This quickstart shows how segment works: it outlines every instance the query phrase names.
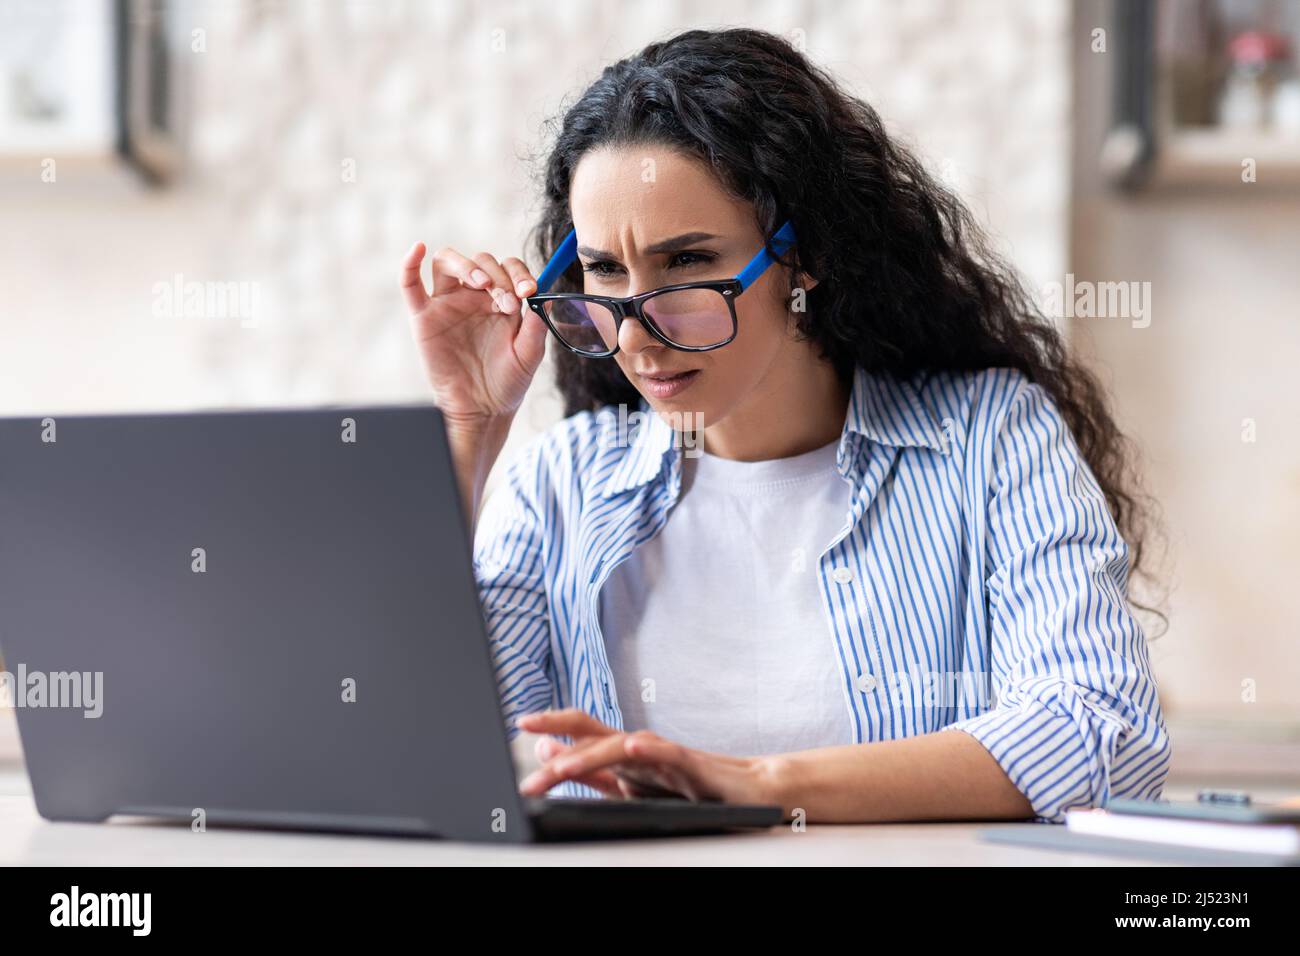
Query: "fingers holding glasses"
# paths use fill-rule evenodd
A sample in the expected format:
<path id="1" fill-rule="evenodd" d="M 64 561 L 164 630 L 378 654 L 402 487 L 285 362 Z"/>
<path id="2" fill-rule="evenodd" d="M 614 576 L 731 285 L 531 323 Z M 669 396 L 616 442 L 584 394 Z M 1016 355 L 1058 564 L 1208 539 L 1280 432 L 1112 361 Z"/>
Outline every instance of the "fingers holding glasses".
<path id="1" fill-rule="evenodd" d="M 463 286 L 483 291 L 490 285 L 491 279 L 471 260 L 450 246 L 444 246 L 434 253 L 432 259 L 433 297 L 441 295 Z"/>
<path id="2" fill-rule="evenodd" d="M 537 291 L 537 282 L 524 262 L 516 257 L 509 257 L 503 261 L 502 265 L 510 277 L 514 293 L 521 300 Z"/>
<path id="3" fill-rule="evenodd" d="M 486 252 L 481 252 L 472 257 L 480 272 L 489 276 L 490 284 L 486 287 L 493 300 L 494 310 L 506 314 L 517 314 L 520 308 L 520 302 L 512 291 L 513 281 L 510 275 L 494 255 Z"/>

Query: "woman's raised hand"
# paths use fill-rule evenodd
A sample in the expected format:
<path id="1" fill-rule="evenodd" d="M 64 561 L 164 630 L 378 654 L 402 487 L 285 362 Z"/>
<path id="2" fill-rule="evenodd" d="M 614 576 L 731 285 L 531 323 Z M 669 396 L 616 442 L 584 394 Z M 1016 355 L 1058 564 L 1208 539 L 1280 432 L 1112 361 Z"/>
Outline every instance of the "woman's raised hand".
<path id="1" fill-rule="evenodd" d="M 496 419 L 509 419 L 518 408 L 544 356 L 547 327 L 536 314 L 523 306 L 521 298 L 536 291 L 536 281 L 522 261 L 514 256 L 501 261 L 485 251 L 470 259 L 446 245 L 432 255 L 432 291 L 427 293 L 420 273 L 426 250 L 425 244 L 417 241 L 404 260 L 401 284 L 411 316 L 413 334 L 437 404 L 450 428 L 487 428 Z"/>
<path id="2" fill-rule="evenodd" d="M 522 305 L 521 298 L 535 292 L 536 281 L 520 259 L 511 257 L 501 262 L 486 252 L 469 258 L 446 246 L 432 256 L 432 291 L 426 291 L 420 272 L 427 247 L 417 241 L 404 260 L 400 282 L 411 316 L 412 330 L 436 403 L 443 416 L 463 507 L 472 532 L 488 475 L 505 441 L 511 422 L 544 356 L 547 328 L 539 316 Z"/>

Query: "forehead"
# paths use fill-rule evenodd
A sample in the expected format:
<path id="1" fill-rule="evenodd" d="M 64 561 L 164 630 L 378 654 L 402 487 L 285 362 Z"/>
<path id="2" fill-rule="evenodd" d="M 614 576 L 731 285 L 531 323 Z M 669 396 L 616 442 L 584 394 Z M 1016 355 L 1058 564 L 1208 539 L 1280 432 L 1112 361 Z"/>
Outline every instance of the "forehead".
<path id="1" fill-rule="evenodd" d="M 570 202 L 574 225 L 583 244 L 611 243 L 621 238 L 644 245 L 668 235 L 694 231 L 730 234 L 756 230 L 749 204 L 730 195 L 701 161 L 682 153 L 659 146 L 604 147 L 585 154 L 575 169 L 571 185 Z"/>

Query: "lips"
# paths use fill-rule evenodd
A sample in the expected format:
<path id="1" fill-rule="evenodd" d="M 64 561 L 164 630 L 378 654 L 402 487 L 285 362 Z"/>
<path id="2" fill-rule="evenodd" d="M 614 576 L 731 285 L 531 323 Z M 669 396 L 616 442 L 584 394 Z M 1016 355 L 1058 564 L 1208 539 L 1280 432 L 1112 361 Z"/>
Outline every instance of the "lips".
<path id="1" fill-rule="evenodd" d="M 680 372 L 673 372 L 666 370 L 654 370 L 637 373 L 647 393 L 653 397 L 663 399 L 673 397 L 687 388 L 695 381 L 699 374 L 699 369 L 693 369 Z"/>
<path id="2" fill-rule="evenodd" d="M 654 370 L 638 371 L 635 373 L 643 378 L 662 380 L 666 380 L 675 378 L 695 370 L 686 370 L 678 371 L 659 369 Z"/>

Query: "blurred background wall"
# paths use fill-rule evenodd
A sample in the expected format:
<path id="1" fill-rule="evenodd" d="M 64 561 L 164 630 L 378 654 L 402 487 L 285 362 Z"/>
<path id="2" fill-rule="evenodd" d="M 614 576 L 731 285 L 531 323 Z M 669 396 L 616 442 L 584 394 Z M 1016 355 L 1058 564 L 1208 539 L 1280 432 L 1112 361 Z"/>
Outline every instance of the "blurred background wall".
<path id="1" fill-rule="evenodd" d="M 179 2 L 162 4 L 178 56 L 175 88 L 183 119 L 181 175 L 164 187 L 151 187 L 107 153 L 93 119 L 57 149 L 0 125 L 0 414 L 411 400 L 427 396 L 395 285 L 398 263 L 413 241 L 517 255 L 536 208 L 534 181 L 547 145 L 545 124 L 608 63 L 683 28 L 747 25 L 785 34 L 872 105 L 970 205 L 1035 290 L 1074 274 L 1154 281 L 1158 311 L 1150 327 L 1140 331 L 1062 319 L 1107 378 L 1122 416 L 1152 459 L 1153 490 L 1169 514 L 1178 582 L 1171 630 L 1155 652 L 1172 719 L 1249 720 L 1285 743 L 1300 716 L 1296 589 L 1288 586 L 1300 518 L 1293 382 L 1284 355 L 1296 356 L 1294 268 L 1284 250 L 1297 225 L 1296 205 L 1134 201 L 1114 197 L 1092 174 L 1108 100 L 1106 53 L 1090 53 L 1091 29 L 1109 15 L 1106 5 L 1049 0 L 844 0 L 840 2 L 481 2 L 346 0 Z M 0 0 L 0 66 L 28 77 L 10 100 L 57 99 L 58 79 L 87 73 L 93 81 L 77 102 L 111 109 L 111 76 L 92 54 L 97 25 L 112 21 L 110 0 Z M 249 291 L 250 310 L 236 318 L 158 310 L 160 288 L 192 281 L 232 284 Z M 558 404 L 545 369 L 515 426 L 509 449 L 559 418 Z M 1240 678 L 1258 673 L 1265 689 L 1249 712 L 1240 707 Z M 1245 415 L 1260 422 L 1260 442 L 1246 448 L 1236 437 Z"/>
<path id="2" fill-rule="evenodd" d="M 1290 0 L 1173 0 L 1155 6 L 1156 96 L 1153 108 L 1161 148 L 1146 188 L 1126 192 L 1114 189 L 1103 175 L 1108 119 L 1116 99 L 1116 64 L 1123 26 L 1105 0 L 1087 0 L 1074 5 L 1071 222 L 1068 266 L 1078 282 L 1149 282 L 1150 314 L 1139 323 L 1111 317 L 1080 318 L 1067 323 L 1073 341 L 1110 387 L 1122 425 L 1142 450 L 1149 488 L 1163 511 L 1168 546 L 1161 565 L 1169 587 L 1169 632 L 1151 645 L 1166 710 L 1178 723 L 1176 767 L 1184 771 L 1300 772 L 1300 557 L 1300 383 L 1295 372 L 1300 346 L 1300 120 L 1279 114 L 1283 96 L 1300 94 L 1294 59 L 1300 42 L 1300 4 Z M 1276 67 L 1277 85 L 1260 85 L 1277 107 L 1272 122 L 1234 113 L 1231 90 L 1238 81 L 1246 91 L 1266 67 L 1232 62 L 1226 54 L 1236 37 L 1285 36 L 1291 49 Z M 1099 26 L 1110 30 L 1106 52 L 1095 51 L 1093 33 Z"/>
<path id="3" fill-rule="evenodd" d="M 301 403 L 420 397 L 425 394 L 394 283 L 398 262 L 414 241 L 518 255 L 536 206 L 534 183 L 546 145 L 544 125 L 608 63 L 683 28 L 747 24 L 787 35 L 881 109 L 981 211 L 1025 268 L 1041 279 L 1062 271 L 1067 231 L 1068 70 L 1066 6 L 1061 2 L 717 3 L 706 8 L 684 2 L 403 2 L 396 0 L 168 3 L 180 45 L 202 39 L 202 52 L 187 52 L 189 145 L 185 177 L 171 189 L 149 190 L 112 165 L 60 163 L 57 183 L 41 183 L 36 153 L 7 170 L 3 245 L 6 348 L 0 358 L 0 405 L 12 411 Z M 187 280 L 256 283 L 257 323 L 154 317 L 153 288 L 179 274 Z M 103 0 L 19 2 L 40 17 L 79 16 Z M 518 431 L 543 427 L 557 416 L 541 387 Z"/>

